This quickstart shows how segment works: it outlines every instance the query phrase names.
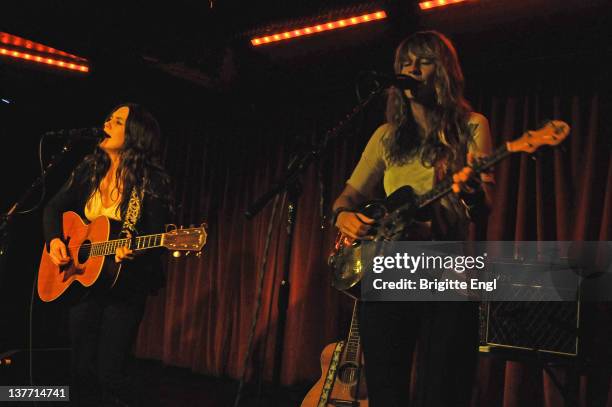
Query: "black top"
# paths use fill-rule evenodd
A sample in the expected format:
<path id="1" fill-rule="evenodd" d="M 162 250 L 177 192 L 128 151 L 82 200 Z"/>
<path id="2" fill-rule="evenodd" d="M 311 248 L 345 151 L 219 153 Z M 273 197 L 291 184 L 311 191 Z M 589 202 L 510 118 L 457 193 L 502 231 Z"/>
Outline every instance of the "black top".
<path id="1" fill-rule="evenodd" d="M 89 183 L 76 181 L 82 179 L 87 179 L 80 165 L 60 190 L 48 203 L 44 211 L 43 221 L 44 237 L 47 244 L 55 238 L 63 238 L 62 223 L 62 214 L 67 211 L 74 211 L 85 221 L 87 221 L 84 212 L 86 203 L 89 197 Z M 132 260 L 123 260 L 122 265 L 122 271 L 116 287 L 113 291 L 131 294 L 147 294 L 158 289 L 164 285 L 165 280 L 161 261 L 162 247 L 143 251 Z M 170 211 L 168 205 L 165 200 L 160 198 L 170 196 L 170 190 L 163 184 L 160 172 L 155 171 L 150 175 L 151 190 L 156 192 L 156 196 L 145 193 L 141 207 L 139 219 L 135 226 L 137 235 L 155 234 L 164 232 L 164 226 L 169 223 Z"/>

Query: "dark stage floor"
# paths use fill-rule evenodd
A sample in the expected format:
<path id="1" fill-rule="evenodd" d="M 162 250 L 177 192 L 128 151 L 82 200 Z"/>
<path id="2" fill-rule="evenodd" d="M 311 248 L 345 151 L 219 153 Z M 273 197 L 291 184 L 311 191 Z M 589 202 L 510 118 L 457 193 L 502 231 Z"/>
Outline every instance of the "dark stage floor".
<path id="1" fill-rule="evenodd" d="M 162 367 L 158 362 L 139 361 L 140 367 L 145 367 L 150 371 L 157 371 L 160 379 L 160 405 L 164 407 L 168 406 L 195 407 L 229 407 L 233 406 L 239 382 L 233 380 L 223 379 L 194 374 L 186 370 L 172 367 Z M 264 386 L 261 397 L 258 397 L 258 386 L 246 386 L 241 398 L 240 407 L 265 407 L 274 405 L 270 386 Z M 290 407 L 299 406 L 308 389 L 304 387 L 297 387 L 293 388 L 281 388 L 279 392 L 279 407 Z"/>
<path id="2" fill-rule="evenodd" d="M 195 374 L 186 369 L 164 366 L 158 361 L 144 360 L 135 360 L 132 367 L 141 381 L 142 397 L 147 407 L 233 407 L 239 382 L 225 378 L 219 378 Z M 65 349 L 46 350 L 34 352 L 33 361 L 34 385 L 58 385 L 68 383 L 69 373 L 69 351 Z M 0 366 L 0 385 L 26 385 L 30 383 L 28 365 L 28 354 L 24 351 L 15 351 L 10 354 L 13 361 L 12 366 Z M 249 385 L 244 388 L 239 407 L 266 407 L 274 405 L 270 385 L 263 386 L 261 398 L 258 394 L 258 385 Z M 279 392 L 279 407 L 299 406 L 309 387 L 304 386 L 292 388 L 282 388 Z M 60 406 L 67 407 L 66 403 L 40 402 L 37 406 L 44 407 Z M 35 405 L 27 402 L 12 403 L 0 402 L 0 406 L 14 405 L 24 407 Z"/>

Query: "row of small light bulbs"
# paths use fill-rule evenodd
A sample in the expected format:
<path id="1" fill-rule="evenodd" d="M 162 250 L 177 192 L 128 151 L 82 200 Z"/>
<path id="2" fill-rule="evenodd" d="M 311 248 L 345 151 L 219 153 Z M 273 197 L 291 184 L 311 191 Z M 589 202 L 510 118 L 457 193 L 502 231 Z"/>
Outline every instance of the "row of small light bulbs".
<path id="1" fill-rule="evenodd" d="M 427 1 L 421 2 L 419 4 L 420 9 L 425 10 L 437 7 L 440 7 L 452 4 L 459 3 L 466 1 L 467 0 L 435 0 L 431 1 Z"/>
<path id="2" fill-rule="evenodd" d="M 8 49 L 4 48 L 0 48 L 0 55 L 3 55 L 26 60 L 34 62 L 42 63 L 55 66 L 62 68 L 83 72 L 89 72 L 89 67 L 85 65 L 77 64 L 56 59 L 52 58 L 43 57 L 13 50 Z"/>
<path id="3" fill-rule="evenodd" d="M 254 46 L 259 46 L 271 43 L 322 32 L 370 22 L 387 18 L 386 12 L 381 10 L 371 13 L 318 24 L 317 25 L 304 27 L 298 29 L 272 34 L 266 36 L 253 38 L 250 43 Z M 468 0 L 432 0 L 419 3 L 419 7 L 423 10 L 450 5 L 463 2 Z"/>
<path id="4" fill-rule="evenodd" d="M 387 17 L 386 11 L 377 11 L 364 15 L 351 17 L 343 19 L 301 28 L 294 30 L 251 39 L 252 46 L 258 46 L 270 43 L 303 36 L 350 26 L 383 19 Z M 51 58 L 47 58 L 4 48 L 0 48 L 0 55 L 5 55 L 30 61 L 52 65 L 62 68 L 83 72 L 89 72 L 89 67 L 85 65 L 77 64 Z M 467 0 L 434 0 L 418 3 L 422 10 L 463 2 Z M 69 55 L 50 48 L 48 50 L 53 53 Z M 33 46 L 29 41 L 25 43 L 27 48 L 32 48 Z M 3 38 L 4 42 L 6 43 L 7 38 Z M 40 44 L 37 48 L 41 48 Z"/>
<path id="5" fill-rule="evenodd" d="M 350 17 L 343 19 L 301 28 L 295 30 L 278 33 L 262 37 L 253 38 L 251 41 L 252 45 L 257 46 L 288 39 L 303 36 L 345 27 L 382 19 L 387 17 L 386 11 L 378 11 L 376 12 L 358 16 Z"/>
<path id="6" fill-rule="evenodd" d="M 0 34 L 0 43 L 3 43 L 7 45 L 13 45 L 16 47 L 23 48 L 49 54 L 54 54 L 82 61 L 86 61 L 86 59 L 75 55 L 71 54 L 40 44 L 35 43 L 31 41 L 23 39 L 22 38 L 5 33 Z"/>

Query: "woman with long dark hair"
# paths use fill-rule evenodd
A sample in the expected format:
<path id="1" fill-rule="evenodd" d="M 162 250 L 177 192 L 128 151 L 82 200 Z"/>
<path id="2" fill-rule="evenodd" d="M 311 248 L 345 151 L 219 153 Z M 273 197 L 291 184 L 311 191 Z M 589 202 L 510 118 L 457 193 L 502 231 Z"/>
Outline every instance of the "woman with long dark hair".
<path id="1" fill-rule="evenodd" d="M 463 95 L 464 79 L 455 49 L 448 38 L 434 30 L 415 33 L 403 41 L 395 52 L 394 73 L 408 75 L 421 84 L 415 91 L 391 87 L 388 92 L 386 122 L 375 131 L 341 194 L 334 203 L 335 224 L 344 235 L 365 240 L 374 221 L 358 211 L 358 206 L 373 196 L 381 181 L 387 196 L 403 186 L 410 185 L 418 195 L 426 192 L 444 177 L 457 173 L 454 193 L 432 206 L 431 220 L 413 223 L 404 236 L 414 240 L 463 240 L 467 238 L 469 223 L 483 215 L 491 204 L 492 176 L 485 174 L 467 183 L 470 170 L 465 167 L 475 157 L 487 155 L 492 151 L 488 121 L 483 115 L 473 112 Z M 417 348 L 415 387 L 411 405 L 436 407 L 451 406 L 467 406 L 470 400 L 472 378 L 475 370 L 478 344 L 478 328 L 477 307 L 475 303 L 363 302 L 360 315 L 360 330 L 363 342 L 368 392 L 371 407 L 409 406 L 413 351 Z"/>
<path id="2" fill-rule="evenodd" d="M 44 211 L 44 233 L 52 261 L 57 265 L 64 265 L 71 261 L 66 245 L 62 238 L 62 214 L 67 211 L 75 211 L 90 222 L 102 215 L 121 223 L 123 231 L 130 236 L 162 233 L 171 210 L 169 177 L 161 166 L 159 153 L 160 129 L 156 119 L 141 106 L 134 104 L 123 104 L 113 109 L 105 120 L 104 129 L 106 136 L 76 168 L 65 185 L 49 202 Z M 128 247 L 118 247 L 113 260 L 122 264 L 122 273 L 114 288 L 110 290 L 91 288 L 69 312 L 70 336 L 72 350 L 73 384 L 71 395 L 75 405 L 98 405 L 103 400 L 109 405 L 137 405 L 137 392 L 133 382 L 126 373 L 126 363 L 141 321 L 147 295 L 163 286 L 163 275 L 159 251 L 149 250 L 138 256 Z"/>

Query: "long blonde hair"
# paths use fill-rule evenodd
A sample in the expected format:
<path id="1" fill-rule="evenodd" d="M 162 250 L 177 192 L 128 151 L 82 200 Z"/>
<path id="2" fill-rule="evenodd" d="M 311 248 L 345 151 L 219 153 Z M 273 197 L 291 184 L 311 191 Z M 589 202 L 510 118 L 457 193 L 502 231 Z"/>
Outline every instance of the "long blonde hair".
<path id="1" fill-rule="evenodd" d="M 403 40 L 396 49 L 394 67 L 395 73 L 399 74 L 405 61 L 408 57 L 408 51 L 417 56 L 430 59 L 435 63 L 435 69 L 431 83 L 434 93 L 431 103 L 426 104 L 426 114 L 431 125 L 429 134 L 422 141 L 418 134 L 418 129 L 410 108 L 408 100 L 402 90 L 392 86 L 388 92 L 386 116 L 392 135 L 385 140 L 387 157 L 391 163 L 400 165 L 418 155 L 424 166 L 433 166 L 441 160 L 445 160 L 449 169 L 458 169 L 464 165 L 468 142 L 473 138 L 467 123 L 472 108 L 464 96 L 464 78 L 454 46 L 447 37 L 437 31 L 420 31 Z M 444 134 L 444 140 L 440 139 L 440 134 Z"/>

